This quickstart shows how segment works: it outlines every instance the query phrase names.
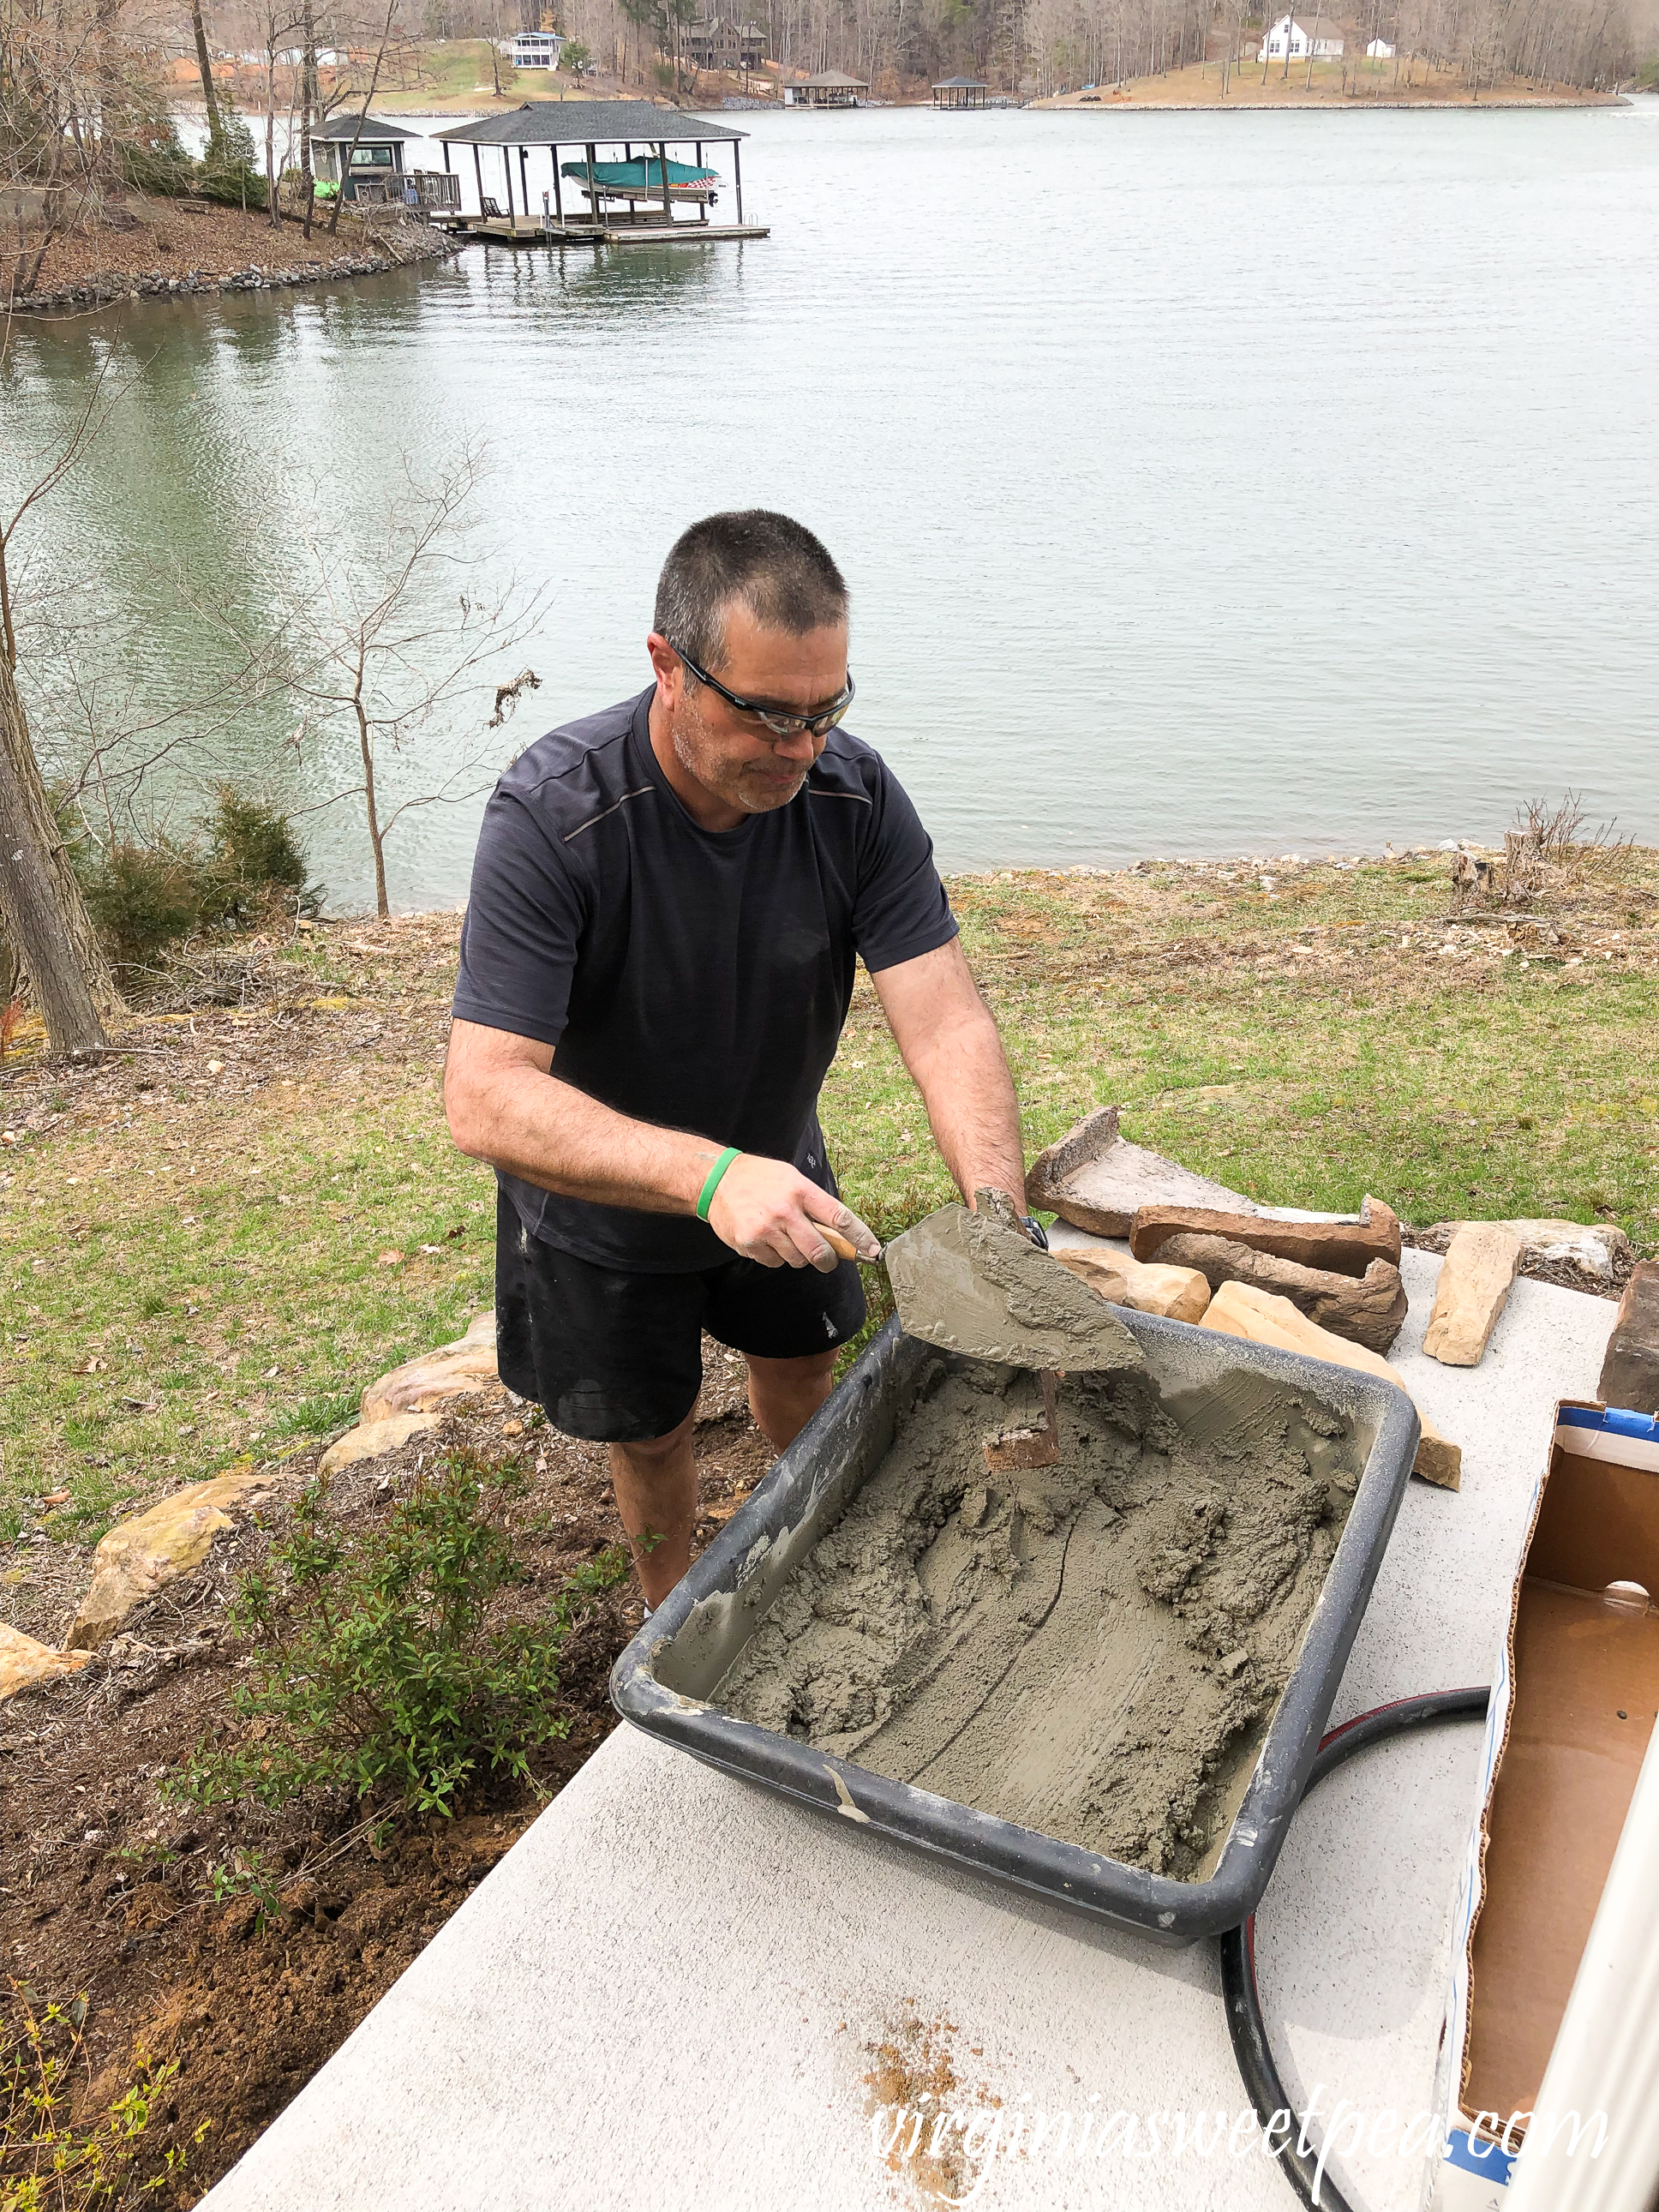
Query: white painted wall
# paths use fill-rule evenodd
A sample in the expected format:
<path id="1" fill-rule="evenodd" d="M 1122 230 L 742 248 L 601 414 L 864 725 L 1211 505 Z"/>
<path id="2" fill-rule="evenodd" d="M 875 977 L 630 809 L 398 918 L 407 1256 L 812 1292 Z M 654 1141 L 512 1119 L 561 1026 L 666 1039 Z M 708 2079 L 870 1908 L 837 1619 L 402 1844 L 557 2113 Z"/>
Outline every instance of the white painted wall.
<path id="1" fill-rule="evenodd" d="M 1266 33 L 1257 59 L 1285 58 L 1287 46 L 1290 59 L 1307 59 L 1310 52 L 1315 58 L 1340 58 L 1344 51 L 1344 39 L 1339 27 L 1312 22 L 1305 25 L 1289 13 L 1278 19 Z"/>

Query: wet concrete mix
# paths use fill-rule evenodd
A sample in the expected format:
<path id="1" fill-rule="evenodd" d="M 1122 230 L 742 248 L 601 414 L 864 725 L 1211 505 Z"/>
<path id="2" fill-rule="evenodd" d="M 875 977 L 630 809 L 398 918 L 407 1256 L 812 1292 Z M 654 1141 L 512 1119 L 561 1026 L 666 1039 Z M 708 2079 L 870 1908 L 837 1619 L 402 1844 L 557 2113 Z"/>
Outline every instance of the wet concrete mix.
<path id="1" fill-rule="evenodd" d="M 1042 1417 L 1036 1376 L 1026 1369 L 951 1356 L 928 1362 L 890 1451 L 788 1582 L 714 1693 L 722 1708 L 877 1771 L 1147 1870 L 1188 1879 L 1206 1875 L 1218 1851 L 1330 1562 L 1354 1493 L 1358 1460 L 1342 1419 L 1305 1393 L 1242 1369 L 1206 1389 L 1162 1392 L 1128 1334 L 1090 1291 L 1064 1277 L 1092 1304 L 1098 1364 L 1060 1380 L 1059 1462 L 1040 1469 L 989 1474 L 981 1448 L 988 1437 Z"/>

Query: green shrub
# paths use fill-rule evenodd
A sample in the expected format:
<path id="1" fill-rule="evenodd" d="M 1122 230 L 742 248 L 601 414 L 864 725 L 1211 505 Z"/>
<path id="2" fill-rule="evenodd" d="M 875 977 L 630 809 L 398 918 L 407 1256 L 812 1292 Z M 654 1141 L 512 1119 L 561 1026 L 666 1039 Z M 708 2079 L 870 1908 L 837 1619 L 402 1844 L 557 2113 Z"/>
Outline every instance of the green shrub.
<path id="1" fill-rule="evenodd" d="M 266 919 L 278 900 L 286 911 L 317 912 L 321 895 L 305 887 L 306 860 L 286 817 L 265 803 L 241 796 L 227 784 L 216 793 L 214 810 L 203 825 L 209 842 L 200 845 L 162 836 L 149 843 L 128 840 L 99 848 L 75 825 L 65 828 L 88 913 L 117 970 L 153 968 L 170 946 L 204 928 L 243 926 Z"/>
<path id="2" fill-rule="evenodd" d="M 191 191 L 194 185 L 197 167 L 180 143 L 172 114 L 165 112 L 140 119 L 120 147 L 121 170 L 125 182 L 147 193 L 161 196 L 176 196 Z"/>
<path id="3" fill-rule="evenodd" d="M 193 190 L 202 198 L 230 206 L 245 206 L 250 211 L 266 211 L 266 190 L 264 178 L 252 167 L 237 165 L 219 165 L 204 162 L 198 171 Z"/>
<path id="4" fill-rule="evenodd" d="M 258 154 L 251 130 L 246 121 L 227 105 L 222 105 L 222 131 L 217 144 L 211 144 L 196 172 L 195 191 L 203 197 L 221 203 L 264 210 L 266 206 L 265 180 L 257 167 Z"/>
<path id="5" fill-rule="evenodd" d="M 222 785 L 216 790 L 215 810 L 207 824 L 216 851 L 238 884 L 263 890 L 304 890 L 307 862 L 288 818 L 274 807 L 241 796 L 230 785 Z"/>
<path id="6" fill-rule="evenodd" d="M 188 2148 L 167 2151 L 160 2169 L 141 2181 L 136 2170 L 149 2147 L 142 2141 L 154 2115 L 170 2102 L 180 2062 L 157 2063 L 137 2044 L 127 2087 L 103 2108 L 74 2115 L 93 2069 L 84 2033 L 89 2000 L 82 1993 L 66 2006 L 42 2002 L 29 1986 L 13 1978 L 0 2008 L 0 2212 L 87 2212 L 160 2197 L 174 2203 L 187 2172 Z M 199 2148 L 212 2124 L 204 2119 L 193 2132 L 190 2145 Z"/>
<path id="7" fill-rule="evenodd" d="M 500 1618 L 494 1601 L 523 1575 L 505 1515 L 530 1484 L 522 1467 L 459 1449 L 422 1476 L 382 1523 L 349 1532 L 326 1515 L 326 1486 L 314 1482 L 301 1498 L 290 1531 L 273 1549 L 267 1571 L 244 1577 L 231 1617 L 252 1643 L 251 1678 L 233 1697 L 233 1711 L 248 1726 L 241 1740 L 223 1746 L 204 1741 L 169 1790 L 201 1805 L 247 1797 L 274 1806 L 313 1786 L 346 1786 L 358 1796 L 395 1796 L 414 1812 L 449 1814 L 469 1791 L 490 1778 L 529 1778 L 528 1752 L 568 1734 L 569 1720 L 556 1709 L 559 1657 L 577 1617 L 629 1571 L 626 1548 L 613 1546 L 567 1582 L 549 1611 L 533 1620 Z"/>
<path id="8" fill-rule="evenodd" d="M 200 926 L 204 902 L 216 902 L 217 866 L 191 848 L 164 838 L 150 847 L 125 842 L 101 849 L 82 847 L 81 883 L 88 912 L 114 968 L 141 968 L 153 964 L 162 950 Z"/>

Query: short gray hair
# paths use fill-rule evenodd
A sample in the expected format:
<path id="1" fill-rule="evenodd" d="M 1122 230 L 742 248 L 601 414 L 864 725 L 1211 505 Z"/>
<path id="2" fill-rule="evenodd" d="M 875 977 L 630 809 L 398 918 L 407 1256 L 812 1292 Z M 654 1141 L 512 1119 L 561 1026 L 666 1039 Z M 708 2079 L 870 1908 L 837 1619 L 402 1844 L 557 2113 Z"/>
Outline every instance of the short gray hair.
<path id="1" fill-rule="evenodd" d="M 725 615 L 733 600 L 740 600 L 760 623 L 798 636 L 846 620 L 849 597 L 843 577 L 823 543 L 805 526 L 781 513 L 757 509 L 714 514 L 689 527 L 675 543 L 661 571 L 655 602 L 654 627 L 673 647 L 708 669 L 719 669 L 726 654 Z"/>

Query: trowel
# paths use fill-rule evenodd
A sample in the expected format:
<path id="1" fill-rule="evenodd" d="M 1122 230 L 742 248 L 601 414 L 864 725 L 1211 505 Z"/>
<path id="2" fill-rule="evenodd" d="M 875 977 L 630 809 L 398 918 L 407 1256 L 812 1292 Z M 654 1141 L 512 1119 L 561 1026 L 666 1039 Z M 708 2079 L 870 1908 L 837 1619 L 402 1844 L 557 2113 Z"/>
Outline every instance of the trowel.
<path id="1" fill-rule="evenodd" d="M 986 1463 L 992 1471 L 1054 1464 L 1059 1456 L 1055 1383 L 1057 1374 L 1069 1370 L 1141 1366 L 1143 1358 L 1132 1335 L 1095 1292 L 1031 1243 L 1012 1199 L 1003 1193 L 979 1190 L 974 1212 L 958 1204 L 939 1209 L 888 1243 L 884 1254 L 902 1326 L 907 1334 L 970 1358 L 1034 1371 L 1038 1379 L 1044 1413 L 1041 1424 L 1005 1431 L 985 1445 Z"/>

